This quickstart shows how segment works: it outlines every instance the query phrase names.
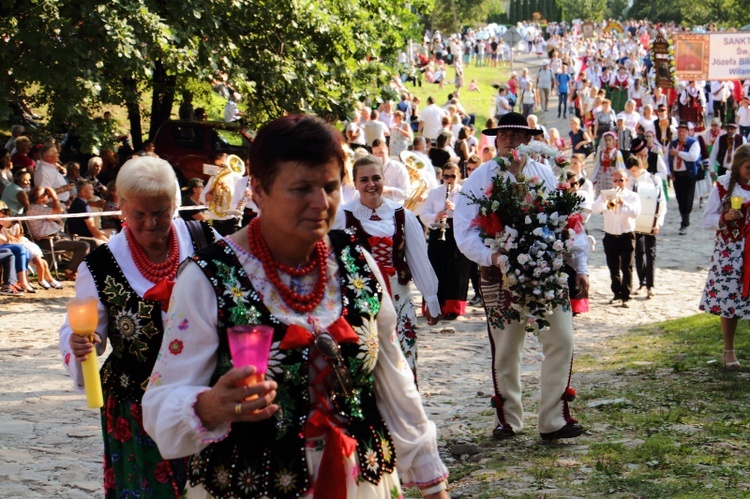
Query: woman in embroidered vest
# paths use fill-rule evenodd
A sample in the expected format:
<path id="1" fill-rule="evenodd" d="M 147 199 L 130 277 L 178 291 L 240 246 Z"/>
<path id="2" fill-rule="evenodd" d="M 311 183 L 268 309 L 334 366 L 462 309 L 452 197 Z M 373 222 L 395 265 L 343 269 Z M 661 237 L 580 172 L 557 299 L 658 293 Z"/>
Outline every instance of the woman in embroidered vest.
<path id="1" fill-rule="evenodd" d="M 385 286 L 376 263 L 348 233 L 330 230 L 339 202 L 344 160 L 339 133 L 317 118 L 297 115 L 283 117 L 264 126 L 258 133 L 250 154 L 253 196 L 262 214 L 246 227 L 202 251 L 183 267 L 173 294 L 165 340 L 144 398 L 144 424 L 166 457 L 190 456 L 188 498 L 222 497 L 315 498 L 388 498 L 401 496 L 400 476 L 406 485 L 418 485 L 427 498 L 445 498 L 447 470 L 438 456 L 435 425 L 426 419 L 412 375 L 395 338 L 396 317 L 391 300 L 384 297 Z M 233 368 L 226 329 L 237 324 L 264 324 L 275 328 L 265 381 L 237 386 L 256 371 L 251 367 Z M 325 356 L 324 342 L 339 351 Z"/>
<path id="2" fill-rule="evenodd" d="M 723 362 L 726 370 L 740 370 L 740 364 L 734 351 L 734 338 L 739 319 L 750 319 L 750 262 L 744 256 L 747 240 L 748 210 L 750 206 L 750 144 L 745 144 L 736 150 L 730 172 L 719 177 L 708 199 L 702 220 L 703 229 L 716 230 L 715 246 L 707 279 L 700 303 L 701 310 L 721 317 L 721 327 L 724 343 Z"/>
<path id="3" fill-rule="evenodd" d="M 625 169 L 623 158 L 621 153 L 616 147 L 616 136 L 615 132 L 607 132 L 603 135 L 604 145 L 604 149 L 601 149 L 597 155 L 592 178 L 595 190 L 595 197 L 599 196 L 602 190 L 614 189 L 613 176 L 616 169 Z"/>
<path id="4" fill-rule="evenodd" d="M 417 340 L 416 333 L 417 319 L 410 290 L 412 276 L 426 303 L 426 314 L 430 325 L 436 324 L 441 311 L 438 299 L 438 282 L 427 255 L 424 232 L 415 215 L 399 204 L 383 198 L 383 179 L 382 164 L 378 158 L 369 155 L 355 161 L 353 171 L 355 186 L 359 192 L 359 198 L 341 206 L 333 227 L 351 229 L 362 246 L 373 255 L 386 281 L 387 289 L 393 300 L 398 317 L 397 332 L 402 349 L 416 380 L 417 376 Z"/>
<path id="5" fill-rule="evenodd" d="M 101 411 L 104 446 L 104 485 L 106 497 L 180 497 L 186 481 L 185 460 L 179 459 L 170 461 L 163 458 L 154 443 L 144 430 L 141 418 L 141 398 L 161 345 L 169 295 L 179 264 L 194 252 L 190 231 L 181 218 L 173 219 L 176 205 L 177 182 L 172 168 L 165 160 L 147 156 L 129 160 L 121 169 L 116 186 L 125 220 L 122 231 L 87 256 L 78 269 L 76 283 L 76 298 L 96 297 L 99 301 L 98 329 L 96 333 L 97 353 L 103 355 L 108 342 L 113 348 L 101 370 L 101 377 L 105 404 Z M 64 363 L 79 391 L 84 388 L 80 364 L 94 348 L 86 339 L 71 332 L 67 318 L 60 330 L 60 348 Z M 204 236 L 210 240 L 212 234 L 207 225 L 203 225 Z"/>

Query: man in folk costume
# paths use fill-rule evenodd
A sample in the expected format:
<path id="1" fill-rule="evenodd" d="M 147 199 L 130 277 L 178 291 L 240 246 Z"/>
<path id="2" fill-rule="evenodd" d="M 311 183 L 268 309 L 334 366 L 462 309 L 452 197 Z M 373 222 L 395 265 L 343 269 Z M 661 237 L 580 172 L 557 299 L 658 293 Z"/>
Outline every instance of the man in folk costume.
<path id="1" fill-rule="evenodd" d="M 670 117 L 668 111 L 667 106 L 663 104 L 659 104 L 657 108 L 657 118 L 654 122 L 656 137 L 660 144 L 666 147 L 672 140 L 673 134 L 676 129 L 677 124 L 674 118 Z"/>
<path id="2" fill-rule="evenodd" d="M 711 151 L 709 159 L 709 167 L 720 176 L 724 175 L 731 167 L 734 155 L 737 149 L 741 146 L 746 143 L 746 139 L 741 135 L 737 133 L 737 123 L 727 123 L 725 126 L 726 132 L 718 137 Z"/>
<path id="3" fill-rule="evenodd" d="M 697 86 L 694 80 L 688 83 L 687 87 L 684 88 L 680 94 L 679 101 L 681 105 L 680 110 L 680 120 L 693 123 L 696 132 L 704 131 L 704 127 L 705 116 L 706 100 L 703 91 Z"/>
<path id="4" fill-rule="evenodd" d="M 480 230 L 473 222 L 479 211 L 479 206 L 473 203 L 468 195 L 483 198 L 494 177 L 499 175 L 516 182 L 537 177 L 543 181 L 547 189 L 555 189 L 556 182 L 552 169 L 523 155 L 520 160 L 511 160 L 509 166 L 500 166 L 496 160 L 486 162 L 473 172 L 464 184 L 459 198 L 454 211 L 454 236 L 461 252 L 479 265 L 481 270 L 480 285 L 488 320 L 488 331 L 493 362 L 492 375 L 495 393 L 491 400 L 496 412 L 493 437 L 497 439 L 511 438 L 524 428 L 520 371 L 522 352 L 526 334 L 526 321 L 514 321 L 505 318 L 504 313 L 511 304 L 510 294 L 502 289 L 503 276 L 499 268 L 501 253 L 494 253 L 482 240 Z M 572 391 L 569 387 L 573 349 L 573 332 L 572 313 L 569 307 L 557 307 L 549 317 L 550 327 L 538 333 L 546 357 L 542 362 L 538 429 L 543 440 L 578 437 L 585 429 L 569 414 L 568 401 Z M 521 144 L 528 144 L 534 135 L 539 135 L 541 131 L 530 128 L 520 113 L 509 113 L 501 118 L 497 127 L 482 131 L 486 135 L 495 135 L 498 154 L 505 158 Z M 573 261 L 579 282 L 584 289 L 588 289 L 588 271 L 585 258 Z"/>
<path id="5" fill-rule="evenodd" d="M 700 162 L 700 146 L 697 140 L 690 136 L 690 128 L 688 123 L 683 121 L 678 125 L 677 134 L 678 138 L 670 143 L 667 155 L 670 177 L 673 183 L 681 217 L 680 235 L 685 235 L 690 224 L 690 214 L 692 210 L 695 191 L 696 177 Z"/>
<path id="6" fill-rule="evenodd" d="M 647 149 L 645 140 L 637 138 L 631 144 L 631 156 L 626 163 L 626 167 L 630 176 L 627 187 L 634 192 L 638 193 L 641 203 L 641 211 L 636 219 L 635 236 L 635 264 L 639 287 L 633 294 L 637 295 L 645 289 L 648 300 L 654 296 L 654 271 L 656 255 L 656 236 L 663 225 L 667 210 L 667 200 L 664 196 L 662 178 L 657 174 L 651 173 L 647 168 L 650 154 Z"/>

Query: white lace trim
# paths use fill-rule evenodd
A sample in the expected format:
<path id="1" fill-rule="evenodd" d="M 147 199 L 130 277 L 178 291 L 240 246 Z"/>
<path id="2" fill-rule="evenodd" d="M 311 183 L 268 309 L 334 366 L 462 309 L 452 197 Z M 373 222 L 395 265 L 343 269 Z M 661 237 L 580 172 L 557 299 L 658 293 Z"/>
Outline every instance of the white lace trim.
<path id="1" fill-rule="evenodd" d="M 395 209 L 397 205 L 391 204 L 388 199 L 383 199 L 382 204 L 375 210 L 363 205 L 359 199 L 352 201 L 343 207 L 344 209 L 351 212 L 360 221 L 369 221 L 374 211 L 380 219 L 385 220 L 394 218 L 395 213 Z"/>

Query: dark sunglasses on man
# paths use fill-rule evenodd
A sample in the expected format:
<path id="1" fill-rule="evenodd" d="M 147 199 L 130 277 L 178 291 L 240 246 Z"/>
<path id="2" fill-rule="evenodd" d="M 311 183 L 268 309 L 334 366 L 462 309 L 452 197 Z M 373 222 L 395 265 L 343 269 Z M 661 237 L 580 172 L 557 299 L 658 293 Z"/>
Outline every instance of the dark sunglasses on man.
<path id="1" fill-rule="evenodd" d="M 455 179 L 457 176 L 454 174 L 444 174 L 443 177 L 443 179 Z"/>

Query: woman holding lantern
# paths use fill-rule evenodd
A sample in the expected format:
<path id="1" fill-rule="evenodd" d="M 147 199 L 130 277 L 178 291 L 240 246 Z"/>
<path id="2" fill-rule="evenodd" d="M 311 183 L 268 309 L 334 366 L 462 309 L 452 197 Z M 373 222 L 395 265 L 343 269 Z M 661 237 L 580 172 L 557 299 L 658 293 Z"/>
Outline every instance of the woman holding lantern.
<path id="1" fill-rule="evenodd" d="M 396 317 L 391 300 L 384 295 L 385 285 L 375 260 L 347 233 L 330 230 L 338 207 L 345 159 L 338 132 L 317 118 L 294 114 L 274 120 L 259 130 L 249 157 L 253 167 L 252 192 L 261 214 L 246 227 L 198 253 L 183 267 L 174 291 L 162 349 L 143 400 L 144 424 L 166 457 L 190 456 L 188 497 L 389 498 L 400 494 L 399 474 L 406 484 L 417 484 L 426 498 L 445 498 L 447 470 L 438 456 L 435 425 L 427 420 L 412 376 L 395 336 Z M 265 372 L 242 364 L 232 352 L 232 331 L 241 325 L 270 326 L 274 331 Z M 266 381 L 248 382 L 247 377 L 265 375 Z"/>
<path id="2" fill-rule="evenodd" d="M 79 267 L 76 282 L 76 299 L 90 299 L 94 306 L 88 312 L 98 324 L 92 336 L 98 354 L 103 354 L 109 341 L 113 348 L 101 371 L 104 406 L 101 411 L 104 445 L 104 484 L 106 497 L 140 496 L 157 497 L 180 497 L 185 481 L 184 459 L 165 461 L 143 427 L 141 416 L 141 399 L 161 344 L 171 289 L 179 264 L 197 249 L 213 239 L 213 231 L 201 222 L 186 223 L 181 219 L 172 219 L 176 206 L 177 181 L 170 163 L 154 157 L 144 156 L 129 161 L 122 166 L 116 185 L 125 221 L 122 231 L 87 256 Z M 84 388 L 81 364 L 94 354 L 93 344 L 71 325 L 70 314 L 60 330 L 60 348 L 65 365 L 78 389 Z M 86 386 L 87 393 L 97 387 Z"/>
<path id="3" fill-rule="evenodd" d="M 748 211 L 750 204 L 750 144 L 744 144 L 736 150 L 730 172 L 719 177 L 708 199 L 702 220 L 703 229 L 716 231 L 715 246 L 705 288 L 700 301 L 700 309 L 704 311 L 721 317 L 721 326 L 724 343 L 723 362 L 726 370 L 740 370 L 740 364 L 734 351 L 734 338 L 739 319 L 750 319 L 750 262 L 746 258 Z"/>

